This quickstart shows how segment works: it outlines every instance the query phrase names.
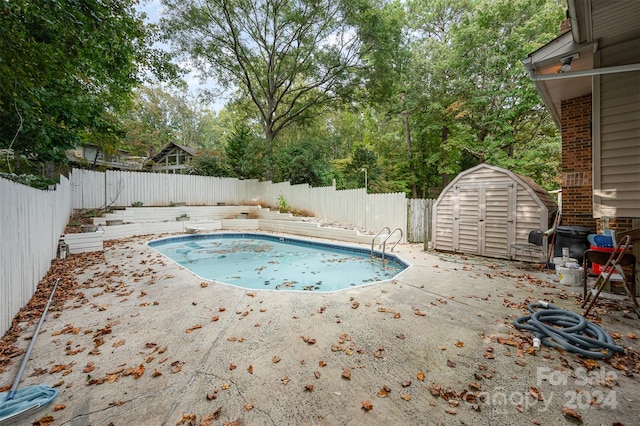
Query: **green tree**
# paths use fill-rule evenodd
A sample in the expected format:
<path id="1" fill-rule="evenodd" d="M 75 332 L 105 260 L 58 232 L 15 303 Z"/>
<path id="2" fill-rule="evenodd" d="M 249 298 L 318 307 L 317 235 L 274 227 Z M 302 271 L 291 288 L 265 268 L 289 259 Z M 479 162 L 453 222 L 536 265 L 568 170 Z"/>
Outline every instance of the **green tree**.
<path id="1" fill-rule="evenodd" d="M 140 82 L 141 75 L 149 70 L 161 75 L 172 69 L 161 52 L 150 47 L 154 37 L 153 28 L 145 26 L 142 15 L 135 10 L 136 0 L 115 0 L 107 2 L 90 0 L 80 2 L 73 0 L 44 0 L 36 2 L 24 0 L 1 0 L 0 5 L 0 120 L 0 147 L 11 149 L 27 158 L 42 161 L 64 162 L 66 150 L 84 140 L 93 138 L 96 143 L 116 143 L 110 135 L 118 135 L 120 123 L 119 114 L 128 107 L 131 89 Z"/>
<path id="2" fill-rule="evenodd" d="M 192 160 L 189 166 L 188 173 L 191 174 L 206 176 L 218 176 L 216 177 L 228 176 L 227 168 L 222 153 L 211 149 L 202 149 L 197 151 Z"/>
<path id="3" fill-rule="evenodd" d="M 228 139 L 224 149 L 227 161 L 229 176 L 248 179 L 262 179 L 265 167 L 265 157 L 264 152 L 261 148 L 261 141 L 247 125 L 238 124 Z"/>
<path id="4" fill-rule="evenodd" d="M 563 8 L 558 0 L 484 0 L 474 3 L 474 8 L 465 14 L 460 25 L 455 29 L 452 43 L 454 54 L 448 63 L 454 75 L 455 99 L 448 107 L 465 133 L 452 136 L 459 148 L 472 154 L 478 162 L 487 162 L 500 166 L 506 166 L 521 173 L 527 165 L 517 160 L 527 151 L 535 151 L 542 140 L 552 137 L 559 141 L 554 125 L 546 109 L 540 107 L 540 98 L 533 84 L 523 68 L 521 59 L 559 33 L 558 24 L 563 19 Z M 547 164 L 551 165 L 557 158 L 547 158 Z"/>
<path id="5" fill-rule="evenodd" d="M 169 143 L 173 142 L 194 148 L 218 148 L 215 133 L 212 127 L 215 121 L 211 116 L 212 112 L 207 109 L 199 100 L 190 96 L 184 87 L 171 88 L 159 86 L 142 86 L 135 90 L 135 97 L 124 121 L 127 136 L 125 142 L 133 151 L 140 155 L 153 155 Z"/>
<path id="6" fill-rule="evenodd" d="M 250 99 L 263 132 L 267 146 L 267 160 L 271 157 L 274 139 L 283 129 L 319 114 L 338 99 L 340 94 L 350 83 L 350 73 L 359 63 L 360 43 L 342 8 L 343 3 L 326 0 L 315 1 L 253 0 L 162 0 L 168 12 L 162 22 L 167 38 L 178 52 L 183 52 L 204 76 L 213 78 L 223 86 L 237 90 L 239 95 Z"/>

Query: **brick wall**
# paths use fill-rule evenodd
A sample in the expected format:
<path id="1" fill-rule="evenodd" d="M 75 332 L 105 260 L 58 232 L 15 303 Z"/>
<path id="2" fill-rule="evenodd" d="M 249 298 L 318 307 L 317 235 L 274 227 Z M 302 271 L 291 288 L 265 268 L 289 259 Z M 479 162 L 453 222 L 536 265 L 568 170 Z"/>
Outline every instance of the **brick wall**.
<path id="1" fill-rule="evenodd" d="M 597 223 L 593 216 L 592 159 L 591 117 L 592 103 L 592 98 L 590 94 L 584 96 L 562 101 L 561 106 L 562 115 L 561 119 L 562 137 L 562 225 L 577 225 L 586 227 L 595 232 L 597 228 Z"/>
<path id="2" fill-rule="evenodd" d="M 614 218 L 613 217 L 609 218 L 597 219 L 598 232 L 604 229 L 616 230 L 618 232 L 630 231 L 630 230 L 634 229 L 634 219 L 630 218 Z"/>

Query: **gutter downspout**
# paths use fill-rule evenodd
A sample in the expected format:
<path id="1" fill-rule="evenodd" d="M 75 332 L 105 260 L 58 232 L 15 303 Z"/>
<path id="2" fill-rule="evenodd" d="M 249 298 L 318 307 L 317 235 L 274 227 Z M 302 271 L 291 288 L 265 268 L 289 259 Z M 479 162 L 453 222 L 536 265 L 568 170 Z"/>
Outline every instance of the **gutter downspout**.
<path id="1" fill-rule="evenodd" d="M 574 43 L 578 44 L 580 43 L 579 38 L 579 23 L 577 17 L 576 9 L 575 0 L 567 0 L 568 11 L 571 28 L 572 36 Z"/>

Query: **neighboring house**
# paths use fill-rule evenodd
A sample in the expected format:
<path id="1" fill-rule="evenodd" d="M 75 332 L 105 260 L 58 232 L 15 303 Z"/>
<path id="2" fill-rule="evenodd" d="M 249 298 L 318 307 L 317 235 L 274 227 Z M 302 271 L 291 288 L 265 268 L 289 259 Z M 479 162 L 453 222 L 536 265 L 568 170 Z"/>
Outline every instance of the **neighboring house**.
<path id="1" fill-rule="evenodd" d="M 114 154 L 107 154 L 98 146 L 89 144 L 75 149 L 67 151 L 67 158 L 71 166 L 105 168 L 115 170 L 142 170 L 146 157 L 131 156 L 128 152 L 121 150 Z"/>
<path id="2" fill-rule="evenodd" d="M 561 35 L 528 56 L 523 62 L 562 134 L 562 224 L 586 226 L 592 230 L 613 229 L 623 231 L 640 228 L 640 1 L 584 0 L 567 0 L 568 6 L 567 20 L 563 22 Z"/>
<path id="3" fill-rule="evenodd" d="M 183 174 L 187 172 L 187 170 L 196 151 L 195 149 L 174 143 L 169 143 L 156 155 L 150 158 L 151 170 L 155 172 L 174 174 Z"/>

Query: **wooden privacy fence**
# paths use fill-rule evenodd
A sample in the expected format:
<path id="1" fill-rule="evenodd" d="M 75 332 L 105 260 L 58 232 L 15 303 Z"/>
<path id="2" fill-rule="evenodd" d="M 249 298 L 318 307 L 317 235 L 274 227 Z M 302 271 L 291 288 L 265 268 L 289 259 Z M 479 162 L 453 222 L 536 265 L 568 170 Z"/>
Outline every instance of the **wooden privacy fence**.
<path id="1" fill-rule="evenodd" d="M 27 303 L 34 293 L 40 280 L 50 268 L 52 259 L 56 257 L 58 240 L 66 225 L 71 213 L 71 188 L 68 180 L 61 176 L 61 181 L 54 190 L 46 191 L 36 189 L 0 178 L 0 237 L 2 241 L 0 248 L 0 333 L 4 334 L 11 326 L 14 315 Z"/>
<path id="2" fill-rule="evenodd" d="M 370 231 L 374 233 L 386 225 L 391 228 L 400 227 L 406 235 L 407 223 L 407 205 L 405 193 L 375 194 L 367 194 L 365 189 L 337 190 L 333 187 L 311 187 L 307 184 L 292 185 L 288 182 L 278 183 L 215 177 L 119 171 L 98 172 L 74 169 L 70 177 L 73 197 L 72 206 L 76 209 L 94 209 L 109 206 L 130 206 L 139 201 L 145 206 L 166 206 L 177 203 L 184 203 L 188 205 L 249 204 L 265 203 L 275 207 L 283 200 L 292 208 L 307 211 L 320 218 L 337 221 Z"/>
<path id="3" fill-rule="evenodd" d="M 407 240 L 412 243 L 427 242 L 431 241 L 431 220 L 433 211 L 432 209 L 436 200 L 432 199 L 409 199 L 408 202 L 409 210 L 409 214 L 407 234 Z"/>

